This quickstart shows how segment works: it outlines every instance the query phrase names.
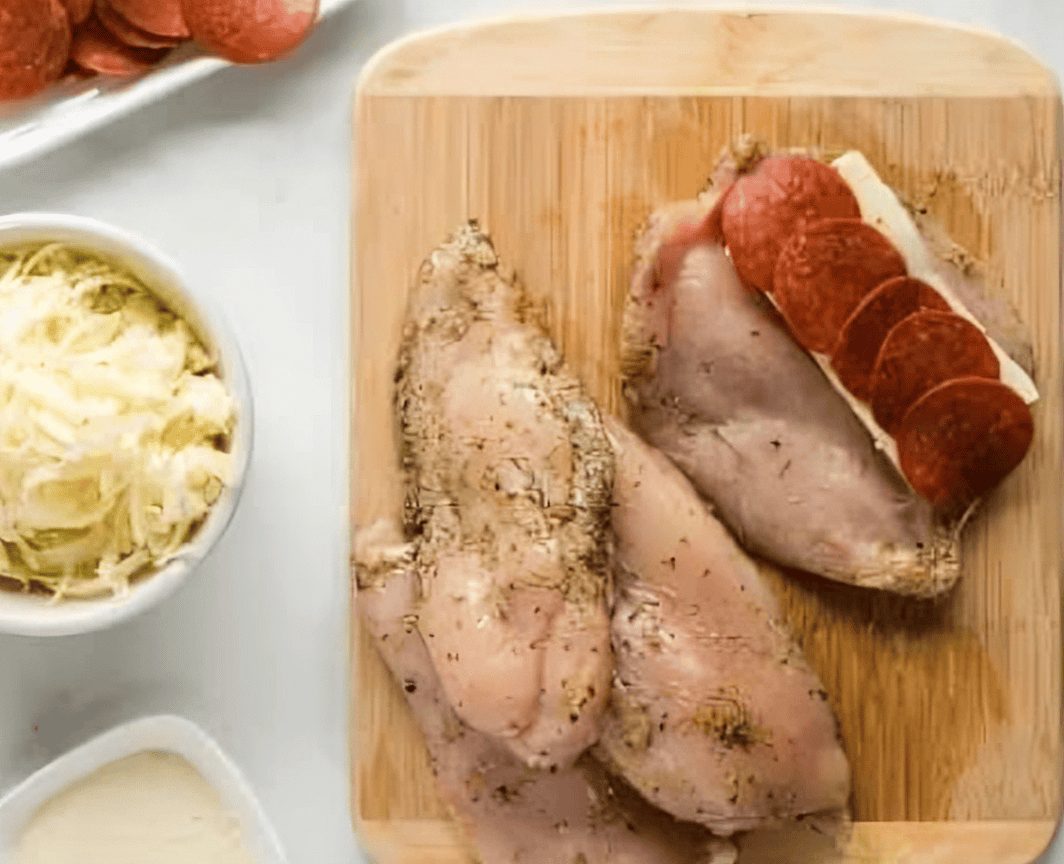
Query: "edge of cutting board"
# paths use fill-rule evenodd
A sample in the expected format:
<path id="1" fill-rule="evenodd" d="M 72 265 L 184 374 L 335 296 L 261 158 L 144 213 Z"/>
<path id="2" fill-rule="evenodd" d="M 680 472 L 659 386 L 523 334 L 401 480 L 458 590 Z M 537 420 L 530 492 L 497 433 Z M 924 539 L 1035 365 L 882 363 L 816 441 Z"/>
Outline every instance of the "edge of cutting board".
<path id="1" fill-rule="evenodd" d="M 416 33 L 384 47 L 367 63 L 357 85 L 356 104 L 368 97 L 439 95 L 491 96 L 730 95 L 946 96 L 1033 97 L 1060 101 L 1060 86 L 1053 72 L 1024 47 L 1006 37 L 979 29 L 913 15 L 840 10 L 663 7 L 510 17 Z M 1053 821 L 975 822 L 857 822 L 844 860 L 864 864 L 875 862 L 1023 864 L 1036 858 L 1050 843 L 1059 823 Z M 358 803 L 356 722 L 352 722 L 352 818 L 358 832 L 383 863 L 466 864 L 471 861 L 452 823 L 434 820 L 390 822 L 361 820 Z M 352 717 L 355 721 L 359 639 L 358 615 L 352 614 Z M 358 301 L 352 304 L 356 359 L 361 316 Z M 352 517 L 357 519 L 357 470 L 352 470 Z M 744 850 L 743 864 L 761 861 L 755 850 Z M 664 43 L 675 49 L 664 62 L 658 47 Z M 352 465 L 358 465 L 353 437 Z M 353 255 L 359 254 L 356 230 Z M 783 860 L 770 854 L 764 862 Z"/>
<path id="2" fill-rule="evenodd" d="M 855 823 L 852 837 L 843 856 L 818 858 L 816 864 L 960 864 L 1030 864 L 1048 847 L 1057 827 L 1056 823 L 1045 821 L 986 821 L 980 822 L 873 822 Z M 391 824 L 379 822 L 360 822 L 360 838 L 381 864 L 474 864 L 474 859 L 464 846 L 461 836 L 453 823 L 435 820 L 423 820 Z M 795 857 L 797 851 L 784 840 L 774 841 L 761 832 L 757 844 L 740 843 L 739 864 L 814 864 L 814 860 Z"/>
<path id="3" fill-rule="evenodd" d="M 912 14 L 816 8 L 703 8 L 664 5 L 650 8 L 535 14 L 447 26 L 408 35 L 384 47 L 366 63 L 358 83 L 358 92 L 377 95 L 563 95 L 684 93 L 692 95 L 817 95 L 1060 96 L 1059 81 L 1047 65 L 1016 40 L 987 30 Z M 675 50 L 665 59 L 656 48 L 666 43 Z"/>

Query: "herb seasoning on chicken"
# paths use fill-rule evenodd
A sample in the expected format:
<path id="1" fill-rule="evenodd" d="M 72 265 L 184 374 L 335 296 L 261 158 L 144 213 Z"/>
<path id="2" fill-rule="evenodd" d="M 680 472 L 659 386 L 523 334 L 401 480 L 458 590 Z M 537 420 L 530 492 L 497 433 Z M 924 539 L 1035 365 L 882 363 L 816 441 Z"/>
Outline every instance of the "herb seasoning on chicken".
<path id="1" fill-rule="evenodd" d="M 406 531 L 416 544 L 416 566 L 423 595 L 417 623 L 455 713 L 473 728 L 498 738 L 531 767 L 566 766 L 597 739 L 612 672 L 607 611 L 609 510 L 614 460 L 598 411 L 543 330 L 530 320 L 527 299 L 514 277 L 501 271 L 492 245 L 471 222 L 430 255 L 421 268 L 414 286 L 401 346 L 395 394 L 406 492 Z"/>
<path id="2" fill-rule="evenodd" d="M 666 457 L 613 420 L 607 426 L 617 454 L 613 520 L 616 537 L 617 594 L 611 621 L 617 666 L 611 707 L 597 754 L 652 803 L 680 819 L 698 822 L 720 835 L 811 815 L 844 812 L 850 792 L 850 767 L 838 739 L 835 718 L 822 696 L 822 685 L 784 626 L 778 603 L 753 563 L 696 493 L 689 481 Z"/>
<path id="3" fill-rule="evenodd" d="M 713 837 L 707 829 L 677 820 L 646 803 L 625 784 L 610 776 L 596 760 L 587 754 L 571 767 L 554 770 L 530 770 L 494 738 L 468 727 L 455 714 L 425 645 L 429 640 L 408 623 L 418 614 L 419 600 L 412 544 L 401 542 L 397 526 L 380 521 L 362 529 L 356 537 L 355 562 L 361 615 L 393 677 L 404 683 L 404 697 L 423 732 L 440 793 L 476 850 L 473 860 L 491 864 L 736 864 L 736 850 L 730 842 Z"/>

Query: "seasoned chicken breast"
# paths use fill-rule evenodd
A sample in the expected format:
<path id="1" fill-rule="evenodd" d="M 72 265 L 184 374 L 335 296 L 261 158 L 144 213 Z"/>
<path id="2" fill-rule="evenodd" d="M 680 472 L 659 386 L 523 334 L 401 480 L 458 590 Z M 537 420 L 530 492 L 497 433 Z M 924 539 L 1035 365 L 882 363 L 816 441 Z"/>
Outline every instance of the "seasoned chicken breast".
<path id="1" fill-rule="evenodd" d="M 514 277 L 502 272 L 489 239 L 472 222 L 456 232 L 423 263 L 414 286 L 400 352 L 395 393 L 406 493 L 406 533 L 415 545 L 415 569 L 421 586 L 417 624 L 451 706 L 465 724 L 502 742 L 530 767 L 568 766 L 597 738 L 612 671 L 607 603 L 609 568 L 609 505 L 614 462 L 597 407 L 566 368 L 558 350 L 529 315 L 524 293 Z"/>
<path id="2" fill-rule="evenodd" d="M 821 812 L 845 810 L 850 790 L 850 773 L 824 689 L 784 626 L 778 604 L 753 563 L 670 461 L 616 421 L 607 426 L 617 455 L 613 523 L 617 538 L 617 597 L 612 620 L 616 665 L 611 711 L 597 752 L 650 802 L 681 819 L 699 822 L 721 835 Z"/>
<path id="3" fill-rule="evenodd" d="M 697 826 L 681 823 L 646 804 L 621 782 L 609 777 L 599 764 L 586 755 L 573 767 L 544 772 L 523 766 L 497 739 L 469 728 L 453 711 L 421 632 L 413 622 L 420 616 L 419 583 L 412 545 L 398 543 L 398 527 L 379 522 L 362 531 L 356 539 L 356 570 L 359 611 L 385 662 L 403 689 L 407 701 L 424 733 L 440 792 L 485 864 L 735 864 L 735 849 Z"/>
<path id="4" fill-rule="evenodd" d="M 809 355 L 791 337 L 767 298 L 742 284 L 730 259 L 706 226 L 719 192 L 712 188 L 698 200 L 674 203 L 654 213 L 637 247 L 637 261 L 624 317 L 623 364 L 634 429 L 681 468 L 747 550 L 775 562 L 848 583 L 919 596 L 933 596 L 948 590 L 960 575 L 955 531 L 939 522 L 929 503 L 910 489 Z"/>

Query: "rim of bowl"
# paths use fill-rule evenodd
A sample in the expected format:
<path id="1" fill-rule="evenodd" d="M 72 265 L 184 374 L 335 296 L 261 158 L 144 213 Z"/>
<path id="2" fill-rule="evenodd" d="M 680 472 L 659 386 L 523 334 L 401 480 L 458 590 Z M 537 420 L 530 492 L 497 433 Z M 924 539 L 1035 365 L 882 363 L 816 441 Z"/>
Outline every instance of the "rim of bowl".
<path id="1" fill-rule="evenodd" d="M 151 276 L 143 280 L 152 292 L 158 291 L 164 300 L 187 308 L 177 310 L 183 317 L 191 313 L 193 326 L 208 340 L 222 367 L 222 378 L 238 406 L 238 416 L 233 439 L 234 463 L 233 483 L 225 488 L 195 535 L 179 549 L 168 563 L 133 584 L 127 596 L 68 599 L 53 604 L 46 595 L 20 606 L 5 604 L 7 598 L 26 598 L 22 593 L 0 590 L 0 633 L 24 636 L 70 636 L 107 629 L 158 606 L 184 583 L 226 532 L 241 499 L 254 442 L 254 408 L 251 388 L 241 349 L 226 315 L 212 299 L 194 286 L 173 259 L 146 240 L 125 229 L 88 217 L 45 212 L 26 212 L 0 216 L 0 247 L 55 239 L 121 258 L 134 270 Z"/>

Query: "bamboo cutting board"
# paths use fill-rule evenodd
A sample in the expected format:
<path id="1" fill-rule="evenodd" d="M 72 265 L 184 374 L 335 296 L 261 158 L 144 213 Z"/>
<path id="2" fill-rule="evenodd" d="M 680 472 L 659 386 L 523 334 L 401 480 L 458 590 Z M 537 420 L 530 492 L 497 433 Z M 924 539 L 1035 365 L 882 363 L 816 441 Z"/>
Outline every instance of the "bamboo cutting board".
<path id="1" fill-rule="evenodd" d="M 506 21 L 415 36 L 387 48 L 370 63 L 359 84 L 356 112 L 352 518 L 356 526 L 399 510 L 400 496 L 390 403 L 393 369 L 407 288 L 422 258 L 463 220 L 479 217 L 503 258 L 547 307 L 551 331 L 572 366 L 607 410 L 620 412 L 617 335 L 635 232 L 652 207 L 699 192 L 722 146 L 740 132 L 753 132 L 773 145 L 860 149 L 889 183 L 942 221 L 956 240 L 985 260 L 993 289 L 1015 303 L 1032 334 L 1041 400 L 1035 408 L 1036 440 L 1024 464 L 990 499 L 966 531 L 963 580 L 949 600 L 935 605 L 900 600 L 765 569 L 831 698 L 853 769 L 855 830 L 845 857 L 854 862 L 1028 862 L 1048 844 L 1061 808 L 1062 561 L 1061 186 L 1061 100 L 1053 75 L 1021 49 L 997 36 L 907 18 L 834 13 L 653 10 Z M 359 635 L 354 598 L 352 774 L 355 825 L 384 861 L 469 862 L 438 800 L 419 733 L 369 639 Z M 741 862 L 814 862 L 827 853 L 788 847 L 777 833 L 755 832 L 744 840 Z"/>

